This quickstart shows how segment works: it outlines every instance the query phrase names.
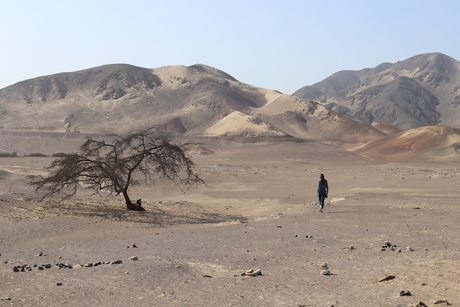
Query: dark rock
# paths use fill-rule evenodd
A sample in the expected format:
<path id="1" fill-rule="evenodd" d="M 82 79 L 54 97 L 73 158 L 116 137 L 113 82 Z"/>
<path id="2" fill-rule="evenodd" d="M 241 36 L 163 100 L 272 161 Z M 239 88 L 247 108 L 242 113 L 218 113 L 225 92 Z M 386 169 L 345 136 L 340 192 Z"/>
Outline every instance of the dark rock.
<path id="1" fill-rule="evenodd" d="M 400 291 L 400 296 L 412 296 L 412 295 L 410 291 L 409 291 L 404 290 Z"/>

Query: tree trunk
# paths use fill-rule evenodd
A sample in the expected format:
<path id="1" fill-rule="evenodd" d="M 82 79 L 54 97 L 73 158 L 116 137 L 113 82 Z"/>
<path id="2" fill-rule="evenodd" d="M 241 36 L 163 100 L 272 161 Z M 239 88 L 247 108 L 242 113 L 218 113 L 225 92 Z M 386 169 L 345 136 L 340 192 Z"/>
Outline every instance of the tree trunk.
<path id="1" fill-rule="evenodd" d="M 129 197 L 126 189 L 124 189 L 123 192 L 123 197 L 124 195 L 126 205 L 128 210 L 140 211 L 144 211 L 146 210 L 142 207 L 141 200 L 142 199 L 138 199 L 136 203 L 132 203 Z"/>

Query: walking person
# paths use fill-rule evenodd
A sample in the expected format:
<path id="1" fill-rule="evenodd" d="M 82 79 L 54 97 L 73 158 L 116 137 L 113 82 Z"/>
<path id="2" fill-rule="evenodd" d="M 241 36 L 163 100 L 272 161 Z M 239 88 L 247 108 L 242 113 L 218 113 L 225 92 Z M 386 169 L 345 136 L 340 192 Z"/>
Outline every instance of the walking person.
<path id="1" fill-rule="evenodd" d="M 325 179 L 324 174 L 321 174 L 320 176 L 320 180 L 319 180 L 317 192 L 318 200 L 320 207 L 320 208 L 319 212 L 323 212 L 325 199 L 326 198 L 328 197 L 329 188 L 328 185 L 328 181 Z"/>

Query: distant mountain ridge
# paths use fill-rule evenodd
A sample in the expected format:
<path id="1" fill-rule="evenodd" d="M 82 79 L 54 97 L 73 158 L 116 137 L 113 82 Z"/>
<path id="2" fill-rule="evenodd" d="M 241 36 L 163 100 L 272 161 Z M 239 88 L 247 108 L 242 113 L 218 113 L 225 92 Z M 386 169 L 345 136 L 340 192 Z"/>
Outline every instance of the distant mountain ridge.
<path id="1" fill-rule="evenodd" d="M 389 124 L 400 128 L 407 129 L 433 125 L 443 125 L 460 127 L 460 62 L 441 53 L 429 53 L 415 56 L 393 64 L 389 63 L 384 63 L 372 68 L 368 68 L 357 71 L 340 71 L 321 81 L 310 86 L 302 87 L 293 94 L 299 97 L 318 101 L 332 110 L 347 116 L 370 123 L 376 122 Z"/>
<path id="2" fill-rule="evenodd" d="M 376 127 L 338 114 L 315 102 L 275 91 L 256 87 L 242 83 L 228 74 L 215 68 L 200 64 L 189 66 L 169 66 L 151 69 L 124 64 L 113 64 L 83 70 L 40 77 L 20 82 L 0 90 L 0 126 L 5 134 L 8 130 L 47 131 L 75 133 L 122 133 L 155 125 L 166 132 L 178 135 L 193 136 L 275 138 L 295 138 L 305 140 L 332 140 L 342 142 L 364 142 L 380 138 L 388 134 Z"/>

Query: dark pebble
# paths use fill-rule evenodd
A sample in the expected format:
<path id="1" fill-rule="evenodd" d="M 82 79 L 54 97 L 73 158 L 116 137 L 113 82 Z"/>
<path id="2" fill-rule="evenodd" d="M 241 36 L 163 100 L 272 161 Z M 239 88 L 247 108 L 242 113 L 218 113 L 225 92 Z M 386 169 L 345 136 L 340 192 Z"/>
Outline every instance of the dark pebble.
<path id="1" fill-rule="evenodd" d="M 409 291 L 402 290 L 401 292 L 400 290 L 400 296 L 412 296 L 411 292 Z"/>

